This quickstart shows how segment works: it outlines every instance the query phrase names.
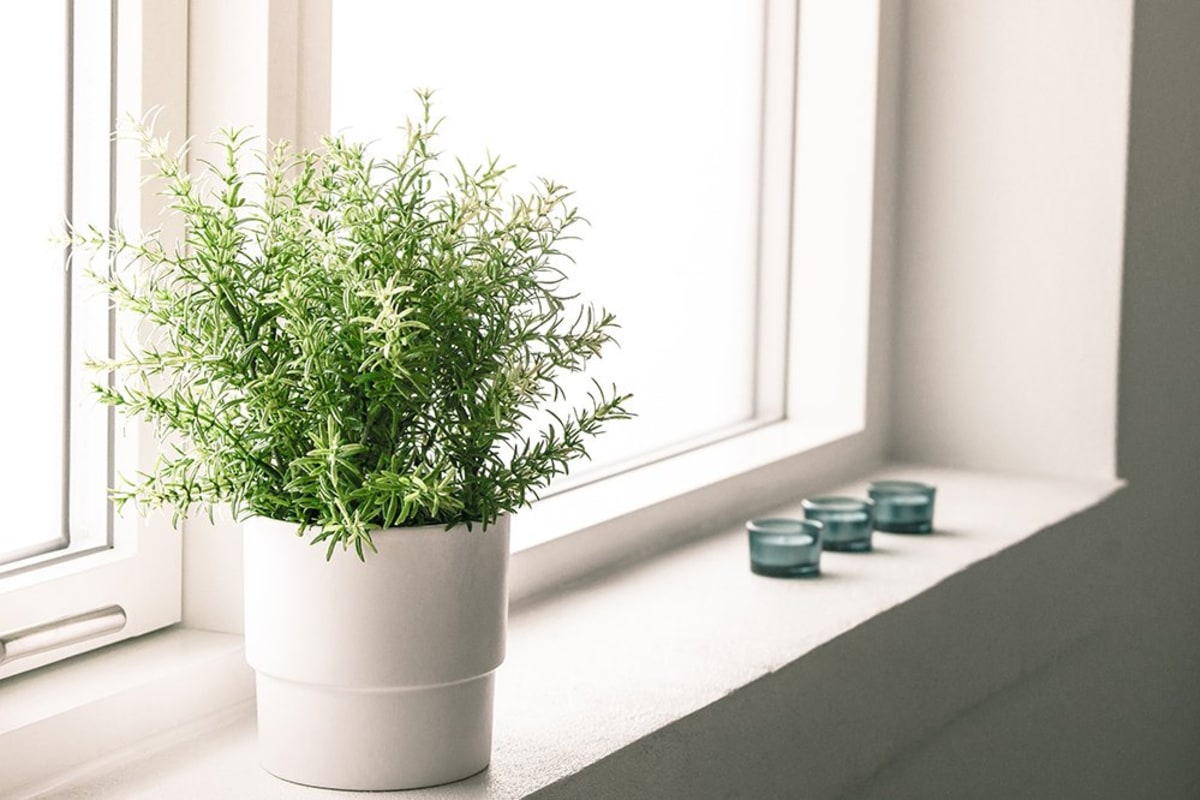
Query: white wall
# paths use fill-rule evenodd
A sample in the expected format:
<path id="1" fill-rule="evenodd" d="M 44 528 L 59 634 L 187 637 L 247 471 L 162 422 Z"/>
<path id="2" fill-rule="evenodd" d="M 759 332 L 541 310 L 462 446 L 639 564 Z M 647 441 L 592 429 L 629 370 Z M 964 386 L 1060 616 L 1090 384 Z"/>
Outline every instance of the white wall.
<path id="1" fill-rule="evenodd" d="M 894 374 L 893 449 L 899 459 L 967 467 L 1063 476 L 1111 477 L 1114 473 L 1116 356 L 1122 247 L 1131 0 L 913 0 L 907 4 L 904 47 L 897 293 L 897 326 L 892 348 Z"/>

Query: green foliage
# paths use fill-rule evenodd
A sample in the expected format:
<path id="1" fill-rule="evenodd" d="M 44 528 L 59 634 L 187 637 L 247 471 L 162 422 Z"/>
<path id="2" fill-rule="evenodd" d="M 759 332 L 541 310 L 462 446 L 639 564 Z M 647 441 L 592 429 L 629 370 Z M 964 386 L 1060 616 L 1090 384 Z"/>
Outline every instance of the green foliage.
<path id="1" fill-rule="evenodd" d="M 627 396 L 596 386 L 583 404 L 563 396 L 562 377 L 582 370 L 612 339 L 614 316 L 579 302 L 565 287 L 561 247 L 581 221 L 566 189 L 546 180 L 525 195 L 511 197 L 502 186 L 506 170 L 494 159 L 477 168 L 441 169 L 428 94 L 420 94 L 424 115 L 407 126 L 407 146 L 395 160 L 374 160 L 362 145 L 334 137 L 312 152 L 275 144 L 267 155 L 253 156 L 244 131 L 222 132 L 223 162 L 207 164 L 198 180 L 187 174 L 184 151 L 173 153 L 145 127 L 139 129 L 145 157 L 152 163 L 187 231 L 183 241 L 168 241 L 159 233 L 131 238 L 120 232 L 74 231 L 75 245 L 115 253 L 112 274 L 96 276 L 119 308 L 139 315 L 156 329 L 148 344 L 92 365 L 114 379 L 95 386 L 101 400 L 132 417 L 146 419 L 177 444 L 162 454 L 153 469 L 112 493 L 117 502 L 172 507 L 177 515 L 227 502 L 239 516 L 259 515 L 306 525 L 329 547 L 371 548 L 372 529 L 402 525 L 483 523 L 524 506 L 573 461 L 587 455 L 586 443 L 610 421 L 627 418 Z"/>

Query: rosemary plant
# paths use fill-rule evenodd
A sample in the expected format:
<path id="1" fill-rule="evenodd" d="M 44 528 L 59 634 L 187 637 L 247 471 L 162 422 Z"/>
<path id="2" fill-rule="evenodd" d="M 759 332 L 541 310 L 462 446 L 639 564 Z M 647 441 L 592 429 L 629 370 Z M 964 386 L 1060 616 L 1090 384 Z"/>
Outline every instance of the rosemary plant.
<path id="1" fill-rule="evenodd" d="M 549 180 L 515 196 L 503 186 L 507 170 L 492 158 L 480 167 L 445 169 L 433 146 L 437 130 L 427 93 L 419 93 L 423 114 L 407 126 L 407 144 L 394 160 L 374 160 L 363 145 L 332 137 L 316 150 L 298 150 L 282 142 L 255 157 L 243 131 L 222 131 L 223 161 L 206 164 L 196 179 L 185 169 L 186 150 L 173 152 L 144 125 L 139 130 L 142 146 L 186 228 L 184 240 L 94 230 L 73 232 L 76 245 L 114 253 L 112 272 L 96 276 L 118 307 L 153 324 L 152 344 L 127 348 L 118 358 L 91 362 L 107 377 L 94 386 L 101 400 L 128 416 L 147 420 L 172 442 L 151 470 L 113 490 L 114 501 L 173 508 L 176 516 L 228 502 L 237 516 L 258 515 L 297 523 L 329 548 L 372 549 L 371 530 L 404 525 L 492 524 L 501 513 L 517 511 L 586 452 L 586 444 L 609 422 L 627 417 L 627 396 L 594 384 L 586 399 L 565 397 L 562 377 L 583 369 L 613 338 L 614 316 L 578 300 L 565 286 L 563 244 L 581 221 L 568 190 Z"/>

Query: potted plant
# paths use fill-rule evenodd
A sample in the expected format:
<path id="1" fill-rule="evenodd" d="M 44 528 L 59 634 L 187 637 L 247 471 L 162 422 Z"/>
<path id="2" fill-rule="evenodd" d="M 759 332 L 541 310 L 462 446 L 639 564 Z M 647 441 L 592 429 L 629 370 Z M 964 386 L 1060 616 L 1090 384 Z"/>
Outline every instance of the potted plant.
<path id="1" fill-rule="evenodd" d="M 141 126 L 143 150 L 187 230 L 181 241 L 119 231 L 74 231 L 75 243 L 114 253 L 111 274 L 97 276 L 117 307 L 150 323 L 148 343 L 94 364 L 107 378 L 96 386 L 100 399 L 125 414 L 154 424 L 167 443 L 153 468 L 112 492 L 117 504 L 174 508 L 176 516 L 225 503 L 245 522 L 246 658 L 257 671 L 260 753 L 267 770 L 298 783 L 350 789 L 397 789 L 452 781 L 482 770 L 490 759 L 492 678 L 504 654 L 509 517 L 586 453 L 587 442 L 609 422 L 627 417 L 627 396 L 594 384 L 586 399 L 566 397 L 562 376 L 579 372 L 613 340 L 614 317 L 579 301 L 567 288 L 562 247 L 581 220 L 566 189 L 546 180 L 523 195 L 509 196 L 498 161 L 446 169 L 434 146 L 437 129 L 427 93 L 419 93 L 423 114 L 406 127 L 406 144 L 395 159 L 374 159 L 366 146 L 333 137 L 313 151 L 277 144 L 256 156 L 244 131 L 221 134 L 222 156 L 192 177 L 185 156 Z"/>

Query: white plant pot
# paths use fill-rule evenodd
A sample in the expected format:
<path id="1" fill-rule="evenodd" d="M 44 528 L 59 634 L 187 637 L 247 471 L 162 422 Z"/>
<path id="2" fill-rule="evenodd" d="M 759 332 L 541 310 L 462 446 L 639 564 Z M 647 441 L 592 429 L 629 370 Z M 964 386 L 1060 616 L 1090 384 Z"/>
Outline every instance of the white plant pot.
<path id="1" fill-rule="evenodd" d="M 260 760 L 266 770 L 291 782 L 320 787 L 359 790 L 392 790 L 434 785 L 462 779 L 483 770 L 490 761 L 494 673 L 504 658 L 507 613 L 508 517 L 486 529 L 428 527 L 388 529 L 372 535 L 378 551 L 361 562 L 353 551 L 337 551 L 327 563 L 324 547 L 295 536 L 296 524 L 258 518 L 245 523 L 245 615 L 246 659 L 256 672 Z"/>

